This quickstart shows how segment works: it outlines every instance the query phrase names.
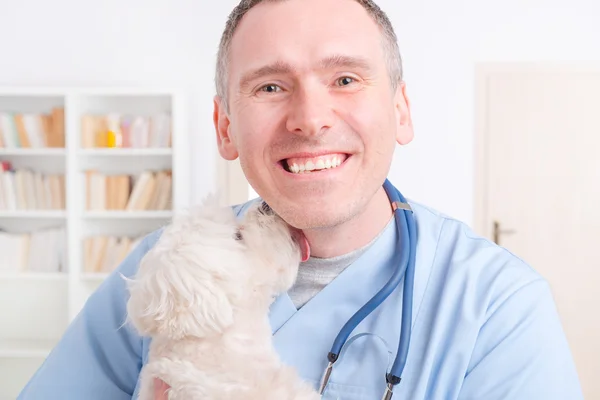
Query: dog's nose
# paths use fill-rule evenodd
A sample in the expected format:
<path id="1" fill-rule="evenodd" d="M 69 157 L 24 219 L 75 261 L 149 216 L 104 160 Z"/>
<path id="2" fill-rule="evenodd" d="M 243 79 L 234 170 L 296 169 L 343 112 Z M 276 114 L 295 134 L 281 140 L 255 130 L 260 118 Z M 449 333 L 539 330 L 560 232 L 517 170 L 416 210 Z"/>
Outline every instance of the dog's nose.
<path id="1" fill-rule="evenodd" d="M 240 241 L 244 238 L 243 237 L 241 231 L 242 230 L 237 230 L 235 234 L 234 235 L 235 240 Z"/>

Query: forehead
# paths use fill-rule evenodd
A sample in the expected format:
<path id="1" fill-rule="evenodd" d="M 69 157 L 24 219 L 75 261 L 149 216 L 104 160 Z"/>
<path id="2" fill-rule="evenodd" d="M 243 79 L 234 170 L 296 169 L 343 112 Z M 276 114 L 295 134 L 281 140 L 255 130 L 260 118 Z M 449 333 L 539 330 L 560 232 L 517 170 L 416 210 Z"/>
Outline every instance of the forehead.
<path id="1" fill-rule="evenodd" d="M 244 17 L 238 27 L 231 44 L 230 61 L 230 73 L 234 81 L 243 71 L 278 62 L 284 62 L 292 65 L 299 70 L 309 69 L 321 60 L 332 55 L 366 58 L 375 64 L 384 62 L 381 31 L 379 27 L 363 7 L 354 0 L 286 0 L 262 3 L 250 10 Z"/>

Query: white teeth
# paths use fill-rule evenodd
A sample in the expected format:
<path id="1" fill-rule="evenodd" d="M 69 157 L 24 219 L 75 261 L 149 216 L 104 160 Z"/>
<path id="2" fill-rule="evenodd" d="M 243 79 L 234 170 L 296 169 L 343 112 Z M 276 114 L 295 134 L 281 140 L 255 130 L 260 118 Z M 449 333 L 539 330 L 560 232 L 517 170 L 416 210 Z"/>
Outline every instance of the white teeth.
<path id="1" fill-rule="evenodd" d="M 315 163 L 308 161 L 304 164 L 299 164 L 295 163 L 289 166 L 289 170 L 293 173 L 308 173 L 314 170 L 319 170 L 335 168 L 341 165 L 342 161 L 337 157 L 334 157 L 330 159 L 320 159 Z"/>

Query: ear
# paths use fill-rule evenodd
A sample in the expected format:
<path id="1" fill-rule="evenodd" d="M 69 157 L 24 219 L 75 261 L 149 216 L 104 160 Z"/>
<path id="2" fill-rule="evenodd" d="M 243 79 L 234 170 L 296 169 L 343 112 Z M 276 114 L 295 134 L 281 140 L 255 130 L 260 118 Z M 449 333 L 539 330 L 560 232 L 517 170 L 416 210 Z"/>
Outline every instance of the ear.
<path id="1" fill-rule="evenodd" d="M 398 85 L 394 98 L 397 126 L 397 131 L 396 140 L 401 145 L 405 145 L 411 142 L 414 137 L 414 133 L 410 109 L 410 102 L 406 92 L 406 83 L 402 81 Z"/>
<path id="2" fill-rule="evenodd" d="M 233 310 L 225 289 L 219 284 L 219 280 L 203 269 L 194 262 L 194 257 L 190 249 L 174 249 L 175 235 L 168 237 L 169 233 L 164 231 L 166 243 L 157 243 L 142 259 L 136 278 L 127 281 L 130 297 L 127 304 L 128 319 L 142 336 L 154 336 L 159 335 L 175 340 L 190 336 L 204 338 L 218 334 L 233 323 Z"/>
<path id="3" fill-rule="evenodd" d="M 225 159 L 229 161 L 235 160 L 238 156 L 237 148 L 230 134 L 230 120 L 225 108 L 225 104 L 223 104 L 223 100 L 217 96 L 214 96 L 214 103 L 213 120 L 216 132 L 218 148 L 221 156 Z"/>

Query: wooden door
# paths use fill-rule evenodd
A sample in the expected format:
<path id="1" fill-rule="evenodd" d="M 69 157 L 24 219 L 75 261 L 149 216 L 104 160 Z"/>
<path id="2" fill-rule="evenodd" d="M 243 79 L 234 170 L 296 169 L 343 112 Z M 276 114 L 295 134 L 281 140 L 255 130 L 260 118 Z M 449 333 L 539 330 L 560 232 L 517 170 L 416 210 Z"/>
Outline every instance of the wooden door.
<path id="1" fill-rule="evenodd" d="M 600 262 L 600 67 L 508 67 L 485 67 L 479 70 L 477 85 L 477 142 L 476 227 L 480 233 L 492 239 L 522 258 L 549 281 L 578 370 L 586 399 L 600 399 Z"/>

